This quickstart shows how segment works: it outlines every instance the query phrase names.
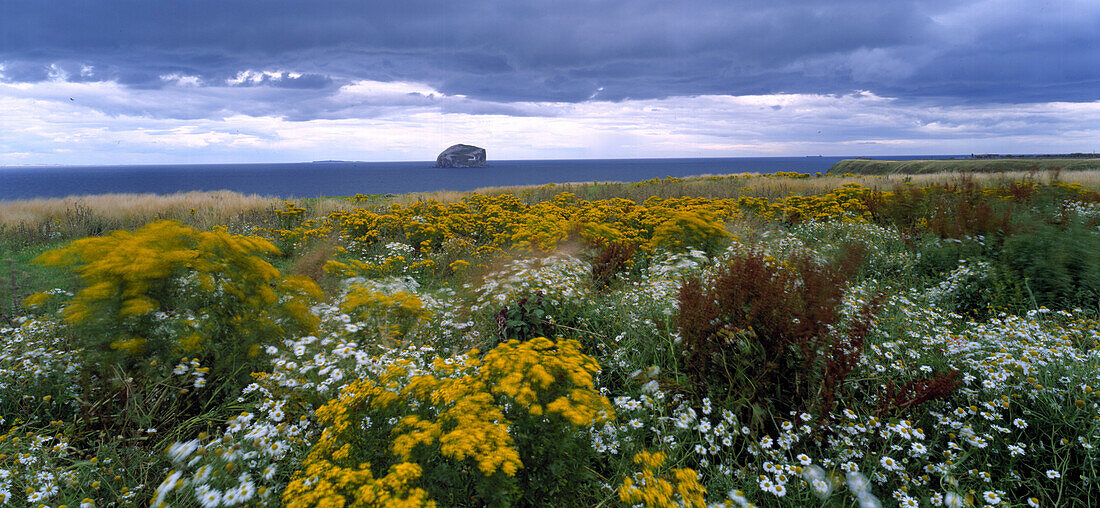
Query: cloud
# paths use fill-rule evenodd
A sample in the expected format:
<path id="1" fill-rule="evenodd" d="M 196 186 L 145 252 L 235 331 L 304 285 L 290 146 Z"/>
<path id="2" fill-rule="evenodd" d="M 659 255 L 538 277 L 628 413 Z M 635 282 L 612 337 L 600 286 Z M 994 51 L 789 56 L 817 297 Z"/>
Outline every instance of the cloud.
<path id="1" fill-rule="evenodd" d="M 271 2 L 263 0 L 196 0 L 168 3 L 139 0 L 55 0 L 48 5 L 33 2 L 11 3 L 0 23 L 0 61 L 9 67 L 4 79 L 16 82 L 50 80 L 50 65 L 56 65 L 72 79 L 117 81 L 130 87 L 162 87 L 161 75 L 193 75 L 209 87 L 236 80 L 238 85 L 326 89 L 362 80 L 421 82 L 449 95 L 462 95 L 490 102 L 587 101 L 601 87 L 599 99 L 641 99 L 704 94 L 805 93 L 845 94 L 860 88 L 905 99 L 931 97 L 1000 102 L 1089 101 L 1100 97 L 1100 30 L 1100 4 L 1089 0 L 1023 0 L 915 1 L 844 0 L 832 2 L 796 0 L 730 2 L 721 0 L 603 2 L 568 0 L 440 2 L 429 0 L 398 2 Z M 95 70 L 87 75 L 79 72 L 83 65 Z"/>
<path id="2" fill-rule="evenodd" d="M 129 160 L 275 160 L 424 158 L 456 140 L 487 139 L 511 157 L 598 157 L 858 153 L 868 147 L 891 153 L 1091 150 L 1100 86 L 1100 4 L 1092 0 L 897 0 L 766 0 L 638 0 L 627 2 L 564 0 L 438 2 L 199 0 L 180 2 L 54 0 L 50 2 L 5 2 L 0 19 L 0 100 L 12 110 L 0 112 L 0 155 L 0 161 L 106 161 L 113 156 Z"/>
<path id="3" fill-rule="evenodd" d="M 250 69 L 238 72 L 236 76 L 226 79 L 225 83 L 231 86 L 272 86 L 281 88 L 302 89 L 323 89 L 333 84 L 333 80 L 327 76 L 313 73 L 302 73 L 286 71 L 255 71 Z"/>
<path id="4" fill-rule="evenodd" d="M 330 159 L 379 160 L 428 160 L 444 147 L 460 141 L 488 147 L 496 159 L 535 158 L 774 156 L 797 154 L 863 155 L 930 153 L 1007 153 L 1092 150 L 1100 134 L 1100 102 L 956 105 L 930 100 L 915 102 L 864 91 L 847 94 L 811 94 L 703 95 L 614 101 L 498 103 L 445 94 L 423 83 L 357 81 L 329 94 L 311 90 L 293 90 L 301 95 L 301 117 L 283 115 L 266 107 L 265 94 L 287 91 L 268 87 L 194 87 L 174 82 L 159 89 L 135 89 L 113 82 L 0 84 L 0 125 L 20 125 L 0 138 L 0 164 L 54 164 L 221 162 L 266 162 Z M 148 115 L 165 96 L 175 102 L 174 115 Z"/>
<path id="5" fill-rule="evenodd" d="M 196 87 L 204 85 L 202 79 L 197 76 L 182 75 L 178 73 L 172 73 L 170 74 L 161 75 L 160 78 L 164 82 L 173 84 L 177 86 L 186 87 Z"/>

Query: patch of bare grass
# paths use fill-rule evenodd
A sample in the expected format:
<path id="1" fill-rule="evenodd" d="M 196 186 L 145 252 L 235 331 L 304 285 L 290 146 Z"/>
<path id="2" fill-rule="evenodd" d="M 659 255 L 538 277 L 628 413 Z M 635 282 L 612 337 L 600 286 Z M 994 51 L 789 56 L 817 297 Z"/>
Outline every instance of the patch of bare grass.
<path id="1" fill-rule="evenodd" d="M 147 194 L 110 194 L 10 201 L 0 201 L 0 230 L 7 239 L 23 244 L 29 244 L 58 239 L 94 236 L 116 229 L 131 229 L 161 219 L 174 219 L 204 230 L 220 225 L 242 226 L 246 223 L 260 224 L 274 216 L 274 209 L 282 204 L 281 200 L 255 195 L 246 195 L 229 191 L 190 192 L 167 195 Z"/>
<path id="2" fill-rule="evenodd" d="M 103 219 L 127 223 L 142 222 L 155 218 L 175 218 L 216 224 L 246 212 L 278 206 L 281 200 L 255 195 L 246 195 L 229 191 L 196 192 L 165 195 L 149 194 L 107 194 L 58 198 L 46 198 L 11 201 L 0 201 L 0 224 L 11 226 L 23 222 L 38 222 L 61 217 L 76 210 L 85 210 Z"/>

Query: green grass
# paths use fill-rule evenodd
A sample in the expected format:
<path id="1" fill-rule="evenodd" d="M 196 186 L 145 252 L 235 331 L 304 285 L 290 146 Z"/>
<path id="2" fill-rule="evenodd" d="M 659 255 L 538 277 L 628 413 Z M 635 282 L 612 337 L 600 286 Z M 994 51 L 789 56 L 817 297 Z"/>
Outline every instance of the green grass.
<path id="1" fill-rule="evenodd" d="M 71 289 L 75 284 L 71 275 L 58 269 L 42 266 L 32 262 L 35 257 L 51 249 L 61 246 L 65 242 L 56 241 L 52 242 L 25 246 L 0 241 L 0 326 L 7 319 L 23 314 L 20 302 L 31 294 L 56 288 Z"/>

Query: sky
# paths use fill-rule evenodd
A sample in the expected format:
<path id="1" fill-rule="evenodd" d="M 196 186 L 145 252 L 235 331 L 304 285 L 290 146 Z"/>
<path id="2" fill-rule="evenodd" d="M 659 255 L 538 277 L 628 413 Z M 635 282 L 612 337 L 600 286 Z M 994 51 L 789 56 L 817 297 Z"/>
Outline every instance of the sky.
<path id="1" fill-rule="evenodd" d="M 486 147 L 490 159 L 530 159 L 1100 152 L 1100 1 L 1001 0 L 889 1 L 877 0 L 669 0 L 287 1 L 265 0 L 0 0 L 0 165 L 279 162 L 319 160 L 431 160 L 450 144 L 465 143 Z"/>

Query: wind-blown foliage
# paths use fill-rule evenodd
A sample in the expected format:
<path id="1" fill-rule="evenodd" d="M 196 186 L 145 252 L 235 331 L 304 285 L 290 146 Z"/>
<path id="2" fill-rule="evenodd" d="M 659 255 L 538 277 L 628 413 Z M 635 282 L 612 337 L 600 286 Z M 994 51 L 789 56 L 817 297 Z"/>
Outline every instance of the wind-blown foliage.
<path id="1" fill-rule="evenodd" d="M 165 221 L 60 245 L 32 269 L 27 312 L 0 327 L 0 500 L 9 505 L 296 506 L 880 506 L 1091 506 L 1099 503 L 1100 396 L 1095 388 L 1100 355 L 1096 275 L 1100 214 L 1095 194 L 1063 183 L 980 181 L 877 189 L 806 176 L 797 189 L 821 189 L 801 196 L 775 192 L 704 198 L 681 192 L 708 180 L 663 179 L 621 186 L 633 199 L 535 189 L 520 195 L 471 194 L 449 203 L 358 197 L 339 207 L 309 200 L 270 210 L 268 223 L 244 219 L 207 231 Z M 321 250 L 309 263 L 325 294 L 309 280 L 283 276 L 279 269 Z M 730 177 L 750 189 L 753 177 Z"/>
<path id="2" fill-rule="evenodd" d="M 63 248 L 47 252 L 35 260 L 43 265 L 68 268 L 78 276 L 81 286 L 63 306 L 61 315 L 102 375 L 115 365 L 127 370 L 150 361 L 171 362 L 182 356 L 220 360 L 215 365 L 228 367 L 257 358 L 261 348 L 283 337 L 311 331 L 318 321 L 309 311 L 309 302 L 321 296 L 320 290 L 306 278 L 285 277 L 261 256 L 279 252 L 270 242 L 261 238 L 228 234 L 224 229 L 203 232 L 172 221 L 160 221 L 132 231 L 117 231 L 105 236 L 78 240 Z M 43 294 L 30 297 L 28 304 L 39 304 L 49 295 Z M 220 369 L 219 375 L 232 375 L 231 371 Z"/>

